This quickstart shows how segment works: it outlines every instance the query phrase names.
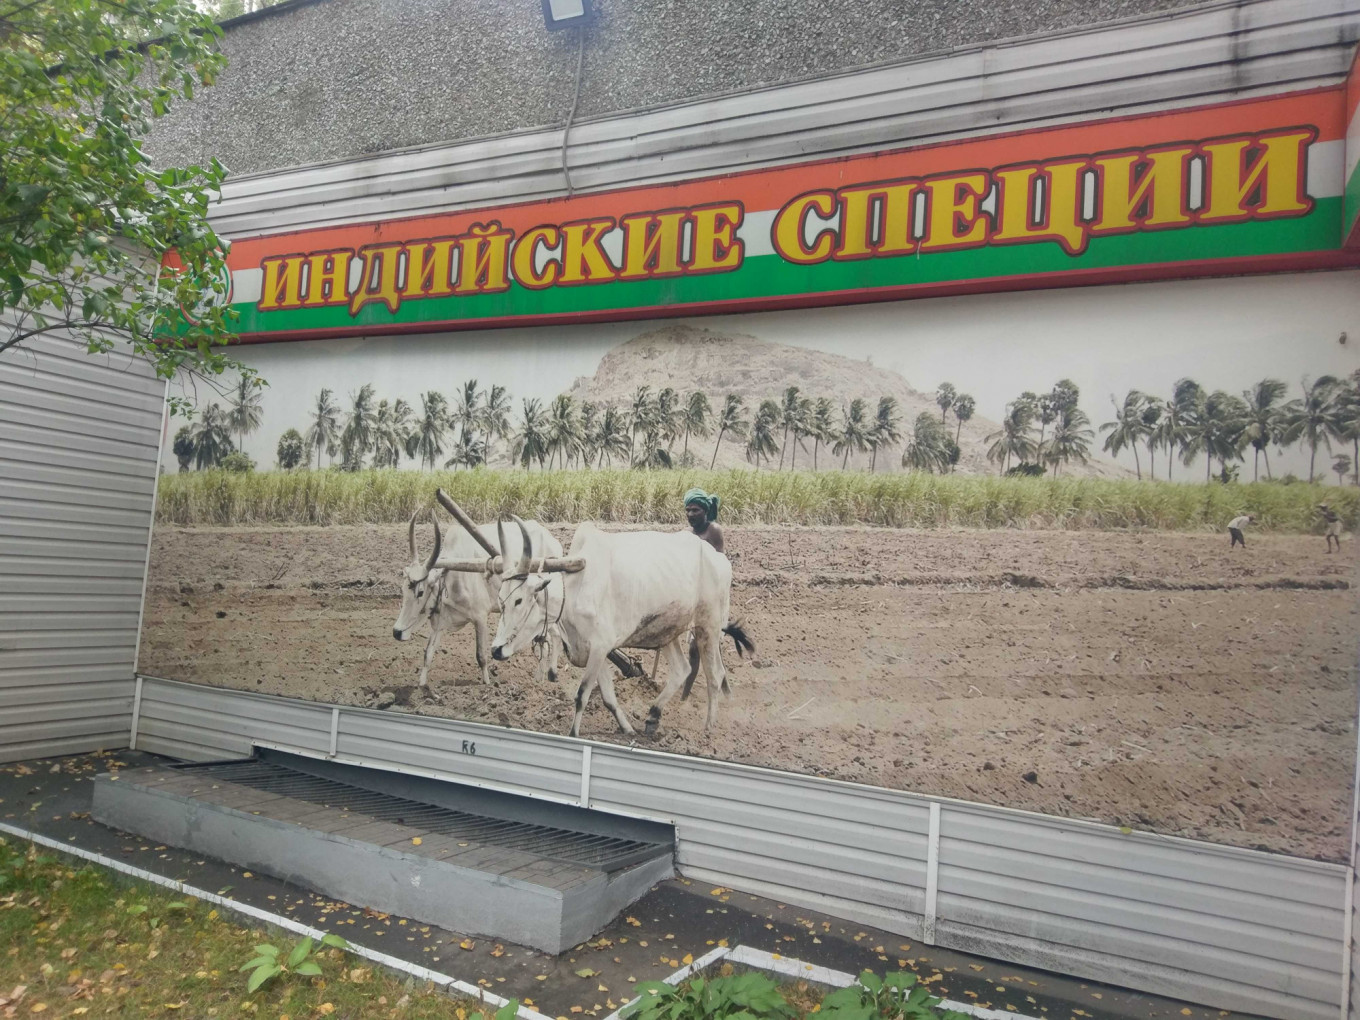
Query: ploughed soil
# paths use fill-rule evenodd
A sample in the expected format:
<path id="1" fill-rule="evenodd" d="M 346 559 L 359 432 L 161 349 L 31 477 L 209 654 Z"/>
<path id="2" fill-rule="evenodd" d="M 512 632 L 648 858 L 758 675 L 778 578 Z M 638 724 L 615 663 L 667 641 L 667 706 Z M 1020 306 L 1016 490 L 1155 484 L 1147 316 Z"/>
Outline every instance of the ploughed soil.
<path id="1" fill-rule="evenodd" d="M 704 732 L 705 690 L 668 706 L 656 738 L 636 738 L 659 749 L 1025 809 L 1333 861 L 1346 859 L 1355 739 L 1358 619 L 1353 544 L 1329 557 L 1321 537 L 1249 535 L 1249 548 L 1229 551 L 1227 535 L 1153 532 L 944 531 L 732 526 L 727 534 L 734 565 L 732 609 L 758 645 L 754 660 L 723 650 L 732 688 L 712 733 Z M 567 665 L 558 686 L 532 684 L 532 658 L 495 664 L 491 687 L 479 684 L 471 629 L 444 636 L 427 691 L 413 687 L 426 636 L 398 644 L 390 634 L 400 601 L 397 573 L 406 558 L 405 526 L 190 528 L 159 525 L 154 540 L 140 667 L 145 674 L 294 697 L 460 718 L 565 734 L 579 671 Z M 656 689 L 648 678 L 618 680 L 619 697 L 639 728 Z M 587 711 L 582 734 L 601 740 L 626 741 L 596 695 Z M 553 527 L 567 545 L 571 529 Z"/>

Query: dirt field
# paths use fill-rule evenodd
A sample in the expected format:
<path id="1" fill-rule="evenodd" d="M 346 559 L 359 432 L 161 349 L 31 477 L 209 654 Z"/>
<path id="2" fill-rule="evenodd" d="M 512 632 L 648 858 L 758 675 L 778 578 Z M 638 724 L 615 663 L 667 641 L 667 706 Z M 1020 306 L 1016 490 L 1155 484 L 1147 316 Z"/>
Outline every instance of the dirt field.
<path id="1" fill-rule="evenodd" d="M 657 748 L 1338 861 L 1345 859 L 1355 739 L 1357 634 L 1354 545 L 1329 558 L 1320 537 L 1249 537 L 1250 548 L 1229 554 L 1226 534 L 731 528 L 735 573 L 733 605 L 759 646 L 754 662 L 724 652 L 734 689 L 711 736 L 703 731 L 704 693 L 667 709 Z M 412 688 L 425 640 L 396 644 L 390 633 L 399 603 L 396 573 L 405 556 L 404 526 L 255 529 L 156 528 L 140 669 L 148 674 L 302 698 L 403 709 L 565 734 L 577 672 L 568 666 L 562 689 L 533 688 L 530 660 L 497 665 L 490 690 L 477 683 L 470 629 L 445 638 L 431 677 L 436 697 Z M 654 695 L 649 680 L 619 681 L 622 701 L 639 723 Z M 615 722 L 595 697 L 582 728 L 588 737 L 619 740 Z"/>

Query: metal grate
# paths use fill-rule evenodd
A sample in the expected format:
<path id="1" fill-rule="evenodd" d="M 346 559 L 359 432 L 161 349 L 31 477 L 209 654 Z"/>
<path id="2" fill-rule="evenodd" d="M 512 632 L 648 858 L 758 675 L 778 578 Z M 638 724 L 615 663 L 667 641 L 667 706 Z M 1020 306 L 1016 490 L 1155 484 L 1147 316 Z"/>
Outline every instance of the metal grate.
<path id="1" fill-rule="evenodd" d="M 489 846 L 522 851 L 549 860 L 610 872 L 671 852 L 665 844 L 615 837 L 523 822 L 509 821 L 419 802 L 312 775 L 269 762 L 254 760 L 180 765 L 175 768 L 222 781 L 346 811 L 364 814 L 377 820 L 400 824 Z"/>

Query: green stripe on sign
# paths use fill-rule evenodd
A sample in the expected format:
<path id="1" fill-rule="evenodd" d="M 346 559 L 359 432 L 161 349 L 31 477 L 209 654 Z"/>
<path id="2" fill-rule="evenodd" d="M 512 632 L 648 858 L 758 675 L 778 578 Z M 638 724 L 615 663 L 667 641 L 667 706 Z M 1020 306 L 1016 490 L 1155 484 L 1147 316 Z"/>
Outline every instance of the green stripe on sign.
<path id="1" fill-rule="evenodd" d="M 259 313 L 254 305 L 237 305 L 239 333 L 336 329 L 363 331 L 387 326 L 433 322 L 540 316 L 809 295 L 838 291 L 984 280 L 1021 275 L 1336 250 L 1342 245 L 1342 197 L 1317 199 L 1310 215 L 1295 219 L 1143 232 L 1093 239 L 1085 254 L 1069 257 L 1056 243 L 1046 242 L 803 266 L 793 265 L 773 254 L 747 258 L 741 269 L 731 273 L 534 290 L 515 287 L 503 293 L 406 301 L 392 314 L 383 304 L 368 304 L 353 318 L 341 307 Z M 1347 202 L 1360 199 L 1359 172 L 1347 186 Z"/>
<path id="2" fill-rule="evenodd" d="M 1342 237 L 1348 237 L 1360 218 L 1360 163 L 1357 164 L 1346 184 L 1344 195 L 1344 213 Z"/>

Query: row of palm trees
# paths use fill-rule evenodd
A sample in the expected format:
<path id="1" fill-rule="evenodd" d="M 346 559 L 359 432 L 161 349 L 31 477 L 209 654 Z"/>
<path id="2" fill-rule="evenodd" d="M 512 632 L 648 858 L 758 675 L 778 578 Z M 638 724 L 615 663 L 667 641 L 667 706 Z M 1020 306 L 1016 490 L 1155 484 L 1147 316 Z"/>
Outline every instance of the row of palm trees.
<path id="1" fill-rule="evenodd" d="M 1150 478 L 1156 478 L 1156 453 L 1163 450 L 1168 480 L 1177 457 L 1186 466 L 1199 455 L 1205 458 L 1206 479 L 1210 478 L 1216 461 L 1223 481 L 1232 477 L 1248 449 L 1253 454 L 1253 481 L 1258 479 L 1262 460 L 1271 479 L 1270 446 L 1280 450 L 1297 444 L 1309 452 L 1309 483 L 1317 478 L 1317 454 L 1320 447 L 1332 452 L 1334 442 L 1352 445 L 1353 455 L 1337 457 L 1333 467 L 1341 478 L 1352 466 L 1360 465 L 1360 375 L 1359 371 L 1344 379 L 1329 375 L 1301 382 L 1301 396 L 1287 400 L 1288 386 L 1278 379 L 1264 379 L 1238 395 L 1221 390 L 1209 391 L 1188 377 L 1177 381 L 1169 398 L 1164 399 L 1131 389 L 1121 402 L 1112 397 L 1115 419 L 1099 427 L 1106 435 L 1103 449 L 1115 456 L 1127 448 L 1134 454 L 1137 476 L 1142 479 L 1140 446 L 1148 452 Z"/>
<path id="2" fill-rule="evenodd" d="M 657 468 L 702 464 L 699 441 L 714 440 L 708 467 L 714 467 L 723 443 L 736 443 L 754 466 L 794 470 L 800 461 L 818 470 L 827 451 L 846 469 L 852 456 L 868 455 L 870 472 L 905 439 L 899 463 L 910 470 L 947 473 L 959 463 L 962 427 L 975 415 L 976 400 L 946 381 L 934 393 L 940 416 L 923 411 L 905 434 L 898 398 L 854 399 L 838 408 L 829 397 L 809 397 L 795 385 L 749 409 L 742 395 L 728 393 L 716 410 L 705 392 L 639 386 L 625 405 L 609 405 L 562 394 L 549 401 L 525 398 L 516 417 L 505 386 L 482 387 L 473 379 L 466 381 L 451 401 L 434 389 L 420 395 L 419 404 L 377 398 L 373 385 L 363 385 L 343 408 L 332 390 L 322 389 L 310 407 L 306 431 L 287 430 L 277 447 L 280 467 L 321 466 L 323 457 L 345 469 L 400 466 L 405 457 L 426 468 L 482 466 L 501 450 L 518 466 L 548 468 L 631 466 Z M 1344 380 L 1328 375 L 1303 384 L 1301 398 L 1286 400 L 1286 384 L 1267 378 L 1237 396 L 1181 378 L 1166 400 L 1134 389 L 1114 403 L 1114 419 L 1099 425 L 1107 454 L 1133 453 L 1137 475 L 1142 479 L 1142 450 L 1149 456 L 1149 477 L 1156 478 L 1157 452 L 1164 452 L 1168 480 L 1177 457 L 1186 465 L 1204 455 L 1207 479 L 1217 462 L 1221 478 L 1252 448 L 1255 478 L 1262 458 L 1270 478 L 1269 448 L 1302 444 L 1309 450 L 1312 481 L 1318 447 L 1346 441 L 1357 447 L 1350 465 L 1360 465 L 1360 374 Z M 987 459 L 1003 473 L 1042 474 L 1089 461 L 1096 435 L 1075 383 L 1064 378 L 1043 395 L 1027 391 L 1006 405 L 999 428 L 985 437 Z M 260 384 L 247 377 L 228 394 L 225 407 L 214 402 L 176 436 L 174 449 L 182 469 L 220 466 L 262 423 Z"/>

